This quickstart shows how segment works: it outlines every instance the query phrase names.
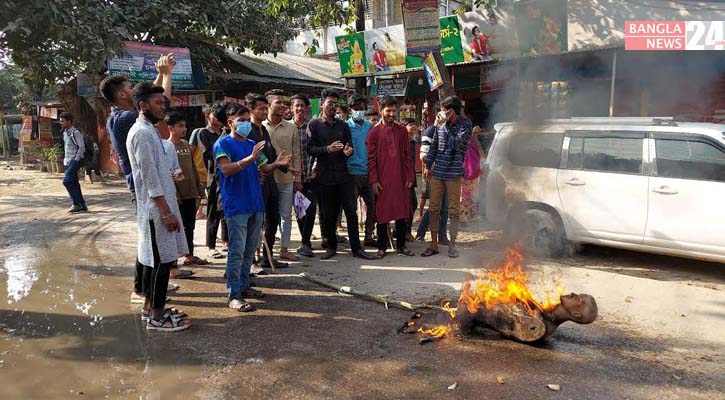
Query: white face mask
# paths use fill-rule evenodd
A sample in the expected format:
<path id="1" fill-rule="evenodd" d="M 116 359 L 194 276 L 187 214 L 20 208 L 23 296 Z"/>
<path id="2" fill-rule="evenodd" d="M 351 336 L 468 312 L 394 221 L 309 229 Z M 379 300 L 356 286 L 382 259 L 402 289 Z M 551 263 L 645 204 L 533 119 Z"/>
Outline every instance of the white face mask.
<path id="1" fill-rule="evenodd" d="M 441 111 L 438 113 L 438 117 L 444 122 L 447 122 L 449 118 L 447 113 L 445 111 Z"/>
<path id="2" fill-rule="evenodd" d="M 365 116 L 365 111 L 363 110 L 357 111 L 359 110 L 356 110 L 352 112 L 352 116 L 353 120 L 358 121 L 363 121 Z"/>

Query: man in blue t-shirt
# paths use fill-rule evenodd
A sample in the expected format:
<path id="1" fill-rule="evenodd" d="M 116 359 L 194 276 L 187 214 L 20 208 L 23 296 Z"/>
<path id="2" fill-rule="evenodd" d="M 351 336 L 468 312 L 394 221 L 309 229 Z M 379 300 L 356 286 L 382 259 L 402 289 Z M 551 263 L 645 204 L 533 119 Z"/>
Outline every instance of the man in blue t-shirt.
<path id="1" fill-rule="evenodd" d="M 247 137 L 252 129 L 249 110 L 243 106 L 238 106 L 227 117 L 227 123 L 231 130 L 231 134 L 217 140 L 213 148 L 219 174 L 220 197 L 224 208 L 224 217 L 227 223 L 229 239 L 229 250 L 227 258 L 226 275 L 230 308 L 243 312 L 254 311 L 254 306 L 246 302 L 243 298 L 261 298 L 263 293 L 250 287 L 250 271 L 256 248 L 259 241 L 264 220 L 264 203 L 259 175 L 259 169 L 263 171 L 288 164 L 290 160 L 287 155 L 280 155 L 275 162 L 270 162 L 262 154 L 265 147 L 265 141 L 255 142 Z"/>
<path id="2" fill-rule="evenodd" d="M 351 97 L 349 102 L 352 109 L 351 117 L 347 122 L 350 129 L 352 141 L 352 147 L 357 150 L 347 159 L 348 172 L 352 175 L 355 191 L 355 199 L 362 197 L 366 208 L 365 233 L 364 246 L 376 247 L 377 243 L 373 235 L 375 227 L 374 214 L 374 194 L 371 186 L 368 180 L 368 156 L 366 142 L 369 132 L 372 128 L 373 124 L 365 120 L 365 114 L 367 110 L 367 98 L 356 94 Z"/>

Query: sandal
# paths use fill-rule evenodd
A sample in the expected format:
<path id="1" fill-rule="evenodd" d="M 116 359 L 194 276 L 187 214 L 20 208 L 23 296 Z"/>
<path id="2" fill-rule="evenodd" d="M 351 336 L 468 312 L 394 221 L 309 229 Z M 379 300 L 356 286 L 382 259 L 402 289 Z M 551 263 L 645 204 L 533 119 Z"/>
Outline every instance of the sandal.
<path id="1" fill-rule="evenodd" d="M 167 311 L 162 316 L 159 320 L 149 319 L 149 320 L 146 326 L 147 331 L 158 332 L 176 332 L 180 331 L 185 330 L 191 327 L 191 322 L 178 316 L 174 315 Z M 170 326 L 166 325 L 170 323 Z"/>
<path id="2" fill-rule="evenodd" d="M 435 249 L 431 248 L 433 247 L 429 247 L 420 255 L 423 257 L 428 257 L 439 254 L 439 250 Z"/>
<path id="3" fill-rule="evenodd" d="M 228 306 L 233 309 L 239 312 L 251 312 L 256 310 L 255 306 L 243 300 L 239 299 L 235 299 L 230 301 Z"/>
<path id="4" fill-rule="evenodd" d="M 181 287 L 179 285 L 172 283 L 168 283 L 167 288 L 167 292 L 172 292 L 177 290 Z"/>
<path id="5" fill-rule="evenodd" d="M 225 256 L 216 249 L 212 249 L 209 251 L 209 255 L 211 258 L 218 259 L 225 258 L 223 257 Z"/>
<path id="6" fill-rule="evenodd" d="M 194 272 L 189 270 L 184 270 L 178 269 L 178 272 L 174 275 L 172 271 L 170 278 L 173 279 L 187 279 L 194 275 Z"/>
<path id="7" fill-rule="evenodd" d="M 197 265 L 196 261 L 187 259 L 183 261 L 182 266 L 195 266 Z"/>
<path id="8" fill-rule="evenodd" d="M 200 258 L 196 256 L 192 256 L 192 260 L 198 265 L 209 265 L 212 264 L 208 261 L 204 259 Z"/>
<path id="9" fill-rule="evenodd" d="M 405 247 L 402 248 L 398 250 L 398 254 L 406 256 L 414 256 L 414 252 L 409 249 Z"/>
<path id="10" fill-rule="evenodd" d="M 174 307 L 169 308 L 165 309 L 164 313 L 170 313 L 170 315 L 174 315 L 178 317 L 183 318 L 187 316 L 188 315 L 184 312 Z M 144 309 L 143 311 L 142 309 L 141 319 L 142 321 L 147 322 L 151 319 L 150 318 L 149 310 Z"/>
<path id="11" fill-rule="evenodd" d="M 448 249 L 448 256 L 451 258 L 458 258 L 460 255 L 456 248 L 451 247 L 451 248 Z"/>
<path id="12" fill-rule="evenodd" d="M 250 287 L 241 291 L 241 297 L 246 298 L 251 298 L 258 299 L 264 297 L 264 295 L 261 291 L 254 289 Z"/>

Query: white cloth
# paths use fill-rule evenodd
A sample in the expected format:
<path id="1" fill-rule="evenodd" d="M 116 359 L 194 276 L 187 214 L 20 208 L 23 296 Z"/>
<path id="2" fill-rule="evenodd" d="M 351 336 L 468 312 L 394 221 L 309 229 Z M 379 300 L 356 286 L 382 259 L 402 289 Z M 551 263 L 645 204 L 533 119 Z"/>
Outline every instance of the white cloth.
<path id="1" fill-rule="evenodd" d="M 304 218 L 306 214 L 306 211 L 311 204 L 310 200 L 299 191 L 297 191 L 294 196 L 294 206 L 298 220 Z"/>
<path id="2" fill-rule="evenodd" d="M 183 172 L 178 161 L 178 158 L 175 145 L 169 140 L 164 140 L 162 141 L 165 153 L 171 163 L 171 170 L 170 172 L 173 180 L 173 176 L 179 174 Z"/>
<path id="3" fill-rule="evenodd" d="M 188 253 L 188 248 L 183 229 L 179 232 L 168 232 L 163 224 L 160 211 L 152 198 L 163 196 L 172 213 L 181 221 L 181 216 L 178 205 L 175 185 L 170 172 L 173 167 L 156 128 L 141 114 L 129 132 L 126 143 L 129 159 L 131 166 L 137 201 L 138 247 L 138 261 L 145 266 L 154 267 L 154 262 L 150 226 L 149 221 L 153 221 L 155 228 L 155 236 L 161 263 L 173 262 L 179 257 Z"/>

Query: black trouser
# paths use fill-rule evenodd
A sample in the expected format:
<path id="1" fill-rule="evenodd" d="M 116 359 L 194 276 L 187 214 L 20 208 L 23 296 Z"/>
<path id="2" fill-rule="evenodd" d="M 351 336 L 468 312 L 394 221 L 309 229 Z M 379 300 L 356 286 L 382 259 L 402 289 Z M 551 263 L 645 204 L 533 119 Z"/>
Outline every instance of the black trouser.
<path id="1" fill-rule="evenodd" d="M 418 204 L 415 187 L 411 187 L 410 189 L 411 205 L 411 211 L 409 215 L 409 217 L 407 221 L 407 228 L 408 226 L 407 232 L 412 234 L 413 230 L 413 227 L 414 215 L 416 211 Z"/>
<path id="2" fill-rule="evenodd" d="M 269 253 L 272 253 L 275 242 L 275 238 L 278 227 L 281 221 L 281 217 L 279 211 L 279 197 L 275 190 L 275 193 L 269 193 L 264 196 L 265 208 L 264 239 L 269 247 Z M 268 253 L 262 248 L 263 259 L 268 262 Z M 271 176 L 267 177 L 264 179 L 275 179 Z"/>
<path id="3" fill-rule="evenodd" d="M 208 198 L 207 216 L 206 246 L 210 249 L 216 249 L 216 244 L 217 232 L 221 222 L 221 229 L 222 241 L 228 242 L 228 235 L 226 223 L 224 217 L 223 210 L 219 210 L 219 196 L 217 192 L 217 184 L 213 183 L 210 187 L 207 188 L 207 200 Z"/>
<path id="4" fill-rule="evenodd" d="M 301 244 L 307 246 L 312 247 L 311 240 L 312 233 L 314 228 L 317 211 L 317 206 L 318 200 L 316 190 L 313 183 L 308 182 L 304 184 L 304 186 L 301 192 L 311 202 L 305 213 L 305 217 L 297 220 L 301 238 Z"/>
<path id="5" fill-rule="evenodd" d="M 358 197 L 362 197 L 366 207 L 365 226 L 365 234 L 366 238 L 372 236 L 375 228 L 374 215 L 374 193 L 366 175 L 362 176 L 356 175 L 353 178 L 355 189 L 355 196 L 356 202 Z"/>
<path id="6" fill-rule="evenodd" d="M 189 251 L 188 255 L 193 257 L 194 251 L 194 234 L 196 219 L 196 211 L 197 199 L 195 198 L 183 200 L 182 201 L 180 208 L 181 217 L 185 232 L 185 234 Z"/>
<path id="7" fill-rule="evenodd" d="M 176 260 L 166 263 L 161 263 L 156 240 L 154 222 L 149 220 L 154 262 L 154 266 L 144 266 L 143 277 L 143 292 L 145 296 L 150 302 L 150 308 L 164 308 L 166 299 L 171 266 L 175 264 Z"/>
<path id="8" fill-rule="evenodd" d="M 405 218 L 395 220 L 395 236 L 396 241 L 395 245 L 398 250 L 405 247 L 406 239 L 406 232 L 407 222 Z M 381 224 L 377 224 L 378 246 L 378 250 L 386 250 L 389 246 L 389 223 Z"/>
<path id="9" fill-rule="evenodd" d="M 137 294 L 143 294 L 143 279 L 144 267 L 137 258 L 135 264 L 134 271 L 135 269 L 134 276 L 134 287 L 133 291 Z M 132 203 L 137 207 L 137 203 L 135 200 L 135 192 L 132 192 Z M 135 211 L 138 212 L 136 207 Z"/>
<path id="10" fill-rule="evenodd" d="M 358 224 L 358 220 L 356 212 L 356 200 L 354 186 L 353 180 L 351 180 L 345 183 L 332 185 L 319 184 L 319 196 L 320 206 L 323 211 L 321 224 L 323 237 L 327 239 L 328 249 L 337 250 L 337 238 L 336 231 L 338 210 L 341 206 L 345 214 L 347 224 L 350 247 L 354 253 L 361 249 L 360 244 Z"/>

